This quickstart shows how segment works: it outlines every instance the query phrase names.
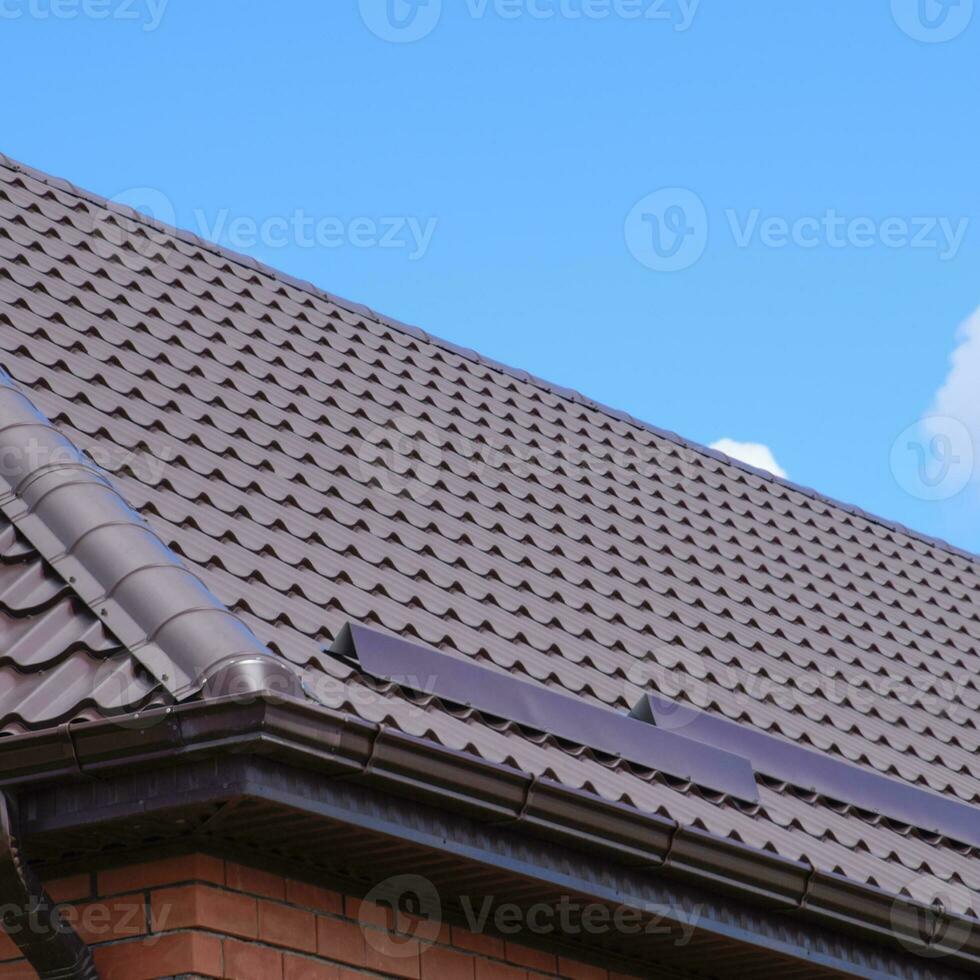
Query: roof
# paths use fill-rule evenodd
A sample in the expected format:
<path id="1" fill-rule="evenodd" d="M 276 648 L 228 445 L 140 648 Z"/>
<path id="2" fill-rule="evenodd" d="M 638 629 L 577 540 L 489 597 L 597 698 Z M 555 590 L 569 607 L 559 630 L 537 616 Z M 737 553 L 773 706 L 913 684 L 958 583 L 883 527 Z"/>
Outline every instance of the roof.
<path id="1" fill-rule="evenodd" d="M 111 632 L 83 605 L 66 582 L 46 565 L 40 554 L 0 515 L 0 717 L 5 735 L 53 725 L 72 719 L 93 719 L 146 703 L 157 683 L 143 672 Z"/>
<path id="2" fill-rule="evenodd" d="M 754 803 L 729 794 L 374 677 L 326 651 L 346 622 L 354 620 L 627 715 L 647 692 L 659 693 L 956 801 L 980 803 L 978 654 L 980 559 L 703 449 L 562 389 L 467 352 L 190 236 L 161 226 L 3 158 L 0 164 L 0 362 L 44 417 L 96 462 L 151 531 L 254 636 L 257 647 L 297 666 L 309 698 L 363 718 L 573 787 L 889 891 L 932 897 L 936 880 L 947 883 L 955 911 L 968 911 L 980 889 L 980 853 L 971 845 L 822 794 L 807 781 L 761 775 Z M 64 693 L 29 719 L 3 706 L 3 726 L 44 725 L 71 712 Z M 80 712 L 102 703 L 88 694 L 75 702 Z M 30 676 L 31 666 L 18 660 L 6 667 Z"/>

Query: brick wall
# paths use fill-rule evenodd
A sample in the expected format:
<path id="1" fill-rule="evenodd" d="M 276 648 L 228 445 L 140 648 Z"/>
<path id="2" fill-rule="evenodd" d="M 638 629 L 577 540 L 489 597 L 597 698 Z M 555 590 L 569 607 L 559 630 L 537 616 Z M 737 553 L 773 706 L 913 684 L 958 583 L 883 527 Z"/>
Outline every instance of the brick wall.
<path id="1" fill-rule="evenodd" d="M 48 882 L 51 897 L 63 905 L 78 932 L 91 946 L 103 980 L 145 980 L 171 976 L 268 980 L 366 980 L 372 976 L 415 980 L 537 980 L 558 977 L 574 980 L 625 980 L 620 975 L 559 956 L 441 923 L 433 943 L 416 941 L 412 918 L 360 902 L 356 898 L 213 857 L 199 854 L 132 865 Z M 0 980 L 34 978 L 11 939 L 0 932 Z"/>

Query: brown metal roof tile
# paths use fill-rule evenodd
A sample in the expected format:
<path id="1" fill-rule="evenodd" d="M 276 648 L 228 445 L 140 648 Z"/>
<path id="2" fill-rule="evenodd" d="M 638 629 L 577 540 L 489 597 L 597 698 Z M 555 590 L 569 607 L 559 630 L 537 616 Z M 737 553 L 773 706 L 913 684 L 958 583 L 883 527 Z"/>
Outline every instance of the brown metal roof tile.
<path id="1" fill-rule="evenodd" d="M 7 375 L 0 372 L 0 452 L 5 463 L 0 471 L 0 510 L 71 589 L 73 599 L 84 602 L 100 620 L 106 622 L 136 661 L 172 694 L 196 690 L 220 662 L 245 657 L 274 663 L 274 659 L 239 620 L 215 599 L 200 580 L 180 562 L 121 496 L 114 485 L 21 394 Z M 29 569 L 25 577 L 35 593 L 45 584 L 43 575 L 32 582 Z M 76 679 L 85 687 L 85 672 Z M 68 689 L 79 690 L 74 682 Z"/>
<path id="2" fill-rule="evenodd" d="M 0 361 L 77 445 L 103 455 L 118 487 L 164 541 L 268 648 L 324 677 L 321 649 L 348 619 L 366 621 L 625 711 L 649 688 L 965 801 L 979 799 L 980 559 L 754 470 L 510 368 L 506 368 L 182 234 L 167 234 L 139 219 L 111 214 L 96 200 L 10 164 L 0 165 Z M 902 835 L 881 821 L 783 786 L 764 786 L 762 806 L 753 813 L 575 751 L 428 706 L 420 713 L 386 703 L 380 713 L 407 730 L 582 787 L 853 877 L 900 890 L 918 868 L 977 887 L 977 859 L 914 829 Z M 153 466 L 126 464 L 142 451 Z"/>
<path id="3" fill-rule="evenodd" d="M 113 634 L 79 600 L 67 583 L 47 564 L 13 524 L 0 514 L 0 713 L 0 737 L 79 718 L 87 718 L 144 705 L 159 685 L 135 663 Z"/>

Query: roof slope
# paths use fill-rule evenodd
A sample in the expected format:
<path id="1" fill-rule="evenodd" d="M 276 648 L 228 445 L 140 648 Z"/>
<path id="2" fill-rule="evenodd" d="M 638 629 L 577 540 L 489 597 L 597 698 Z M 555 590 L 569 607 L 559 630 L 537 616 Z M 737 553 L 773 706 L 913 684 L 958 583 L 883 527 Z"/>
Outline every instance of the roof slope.
<path id="1" fill-rule="evenodd" d="M 6 518 L 0 515 L 0 734 L 14 734 L 71 720 L 88 720 L 144 705 L 151 697 L 158 683 L 140 667 L 115 637 L 80 601 L 71 588 L 41 557 Z"/>
<path id="2" fill-rule="evenodd" d="M 0 362 L 63 433 L 110 471 L 127 500 L 215 594 L 271 649 L 308 669 L 308 688 L 325 702 L 561 781 L 899 892 L 928 872 L 963 890 L 958 911 L 980 890 L 978 850 L 817 795 L 773 778 L 754 807 L 636 767 L 385 687 L 380 698 L 357 698 L 357 688 L 376 684 L 321 653 L 347 620 L 364 621 L 626 712 L 652 689 L 960 800 L 979 803 L 980 560 L 684 442 L 567 392 L 452 347 L 205 243 L 112 210 L 90 195 L 6 161 L 0 168 Z"/>
<path id="3" fill-rule="evenodd" d="M 4 372 L 0 372 L 0 509 L 17 536 L 12 553 L 18 555 L 18 542 L 25 540 L 45 563 L 24 579 L 13 576 L 11 594 L 18 598 L 24 585 L 40 579 L 40 587 L 26 596 L 44 606 L 45 593 L 68 594 L 73 605 L 60 616 L 62 623 L 79 632 L 79 641 L 89 634 L 93 617 L 112 630 L 115 649 L 121 649 L 134 676 L 140 672 L 154 679 L 164 700 L 182 700 L 207 686 L 209 694 L 246 673 L 263 685 L 275 675 L 297 690 L 295 671 L 260 643 L 251 631 L 177 557 L 123 498 L 108 476 L 53 427 Z M 104 664 L 91 676 L 86 665 L 74 665 L 61 680 L 67 691 L 54 688 L 56 704 L 68 708 L 73 690 L 84 701 L 85 683 L 95 689 L 121 677 L 113 664 Z M 25 649 L 27 656 L 13 659 L 18 666 L 38 669 L 34 651 Z M 17 650 L 17 629 L 10 627 L 10 641 Z M 145 692 L 137 690 L 137 706 Z"/>

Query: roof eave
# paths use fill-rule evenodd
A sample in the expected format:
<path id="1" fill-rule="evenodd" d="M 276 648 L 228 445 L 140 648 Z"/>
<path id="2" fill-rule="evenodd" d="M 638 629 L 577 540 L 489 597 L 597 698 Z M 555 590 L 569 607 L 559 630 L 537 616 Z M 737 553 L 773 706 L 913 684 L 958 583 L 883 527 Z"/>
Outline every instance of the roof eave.
<path id="1" fill-rule="evenodd" d="M 884 891 L 760 850 L 542 778 L 336 711 L 270 691 L 244 699 L 231 697 L 189 703 L 108 720 L 64 726 L 0 740 L 0 788 L 25 792 L 59 780 L 110 776 L 145 767 L 248 751 L 330 777 L 351 779 L 388 794 L 451 809 L 483 823 L 501 825 L 578 850 L 601 854 L 623 867 L 722 891 L 764 909 L 792 913 L 816 924 L 858 935 L 894 949 L 923 952 L 933 960 L 975 971 L 980 970 L 980 931 L 971 919 L 956 919 L 957 948 L 926 944 L 917 931 L 919 906 Z"/>

